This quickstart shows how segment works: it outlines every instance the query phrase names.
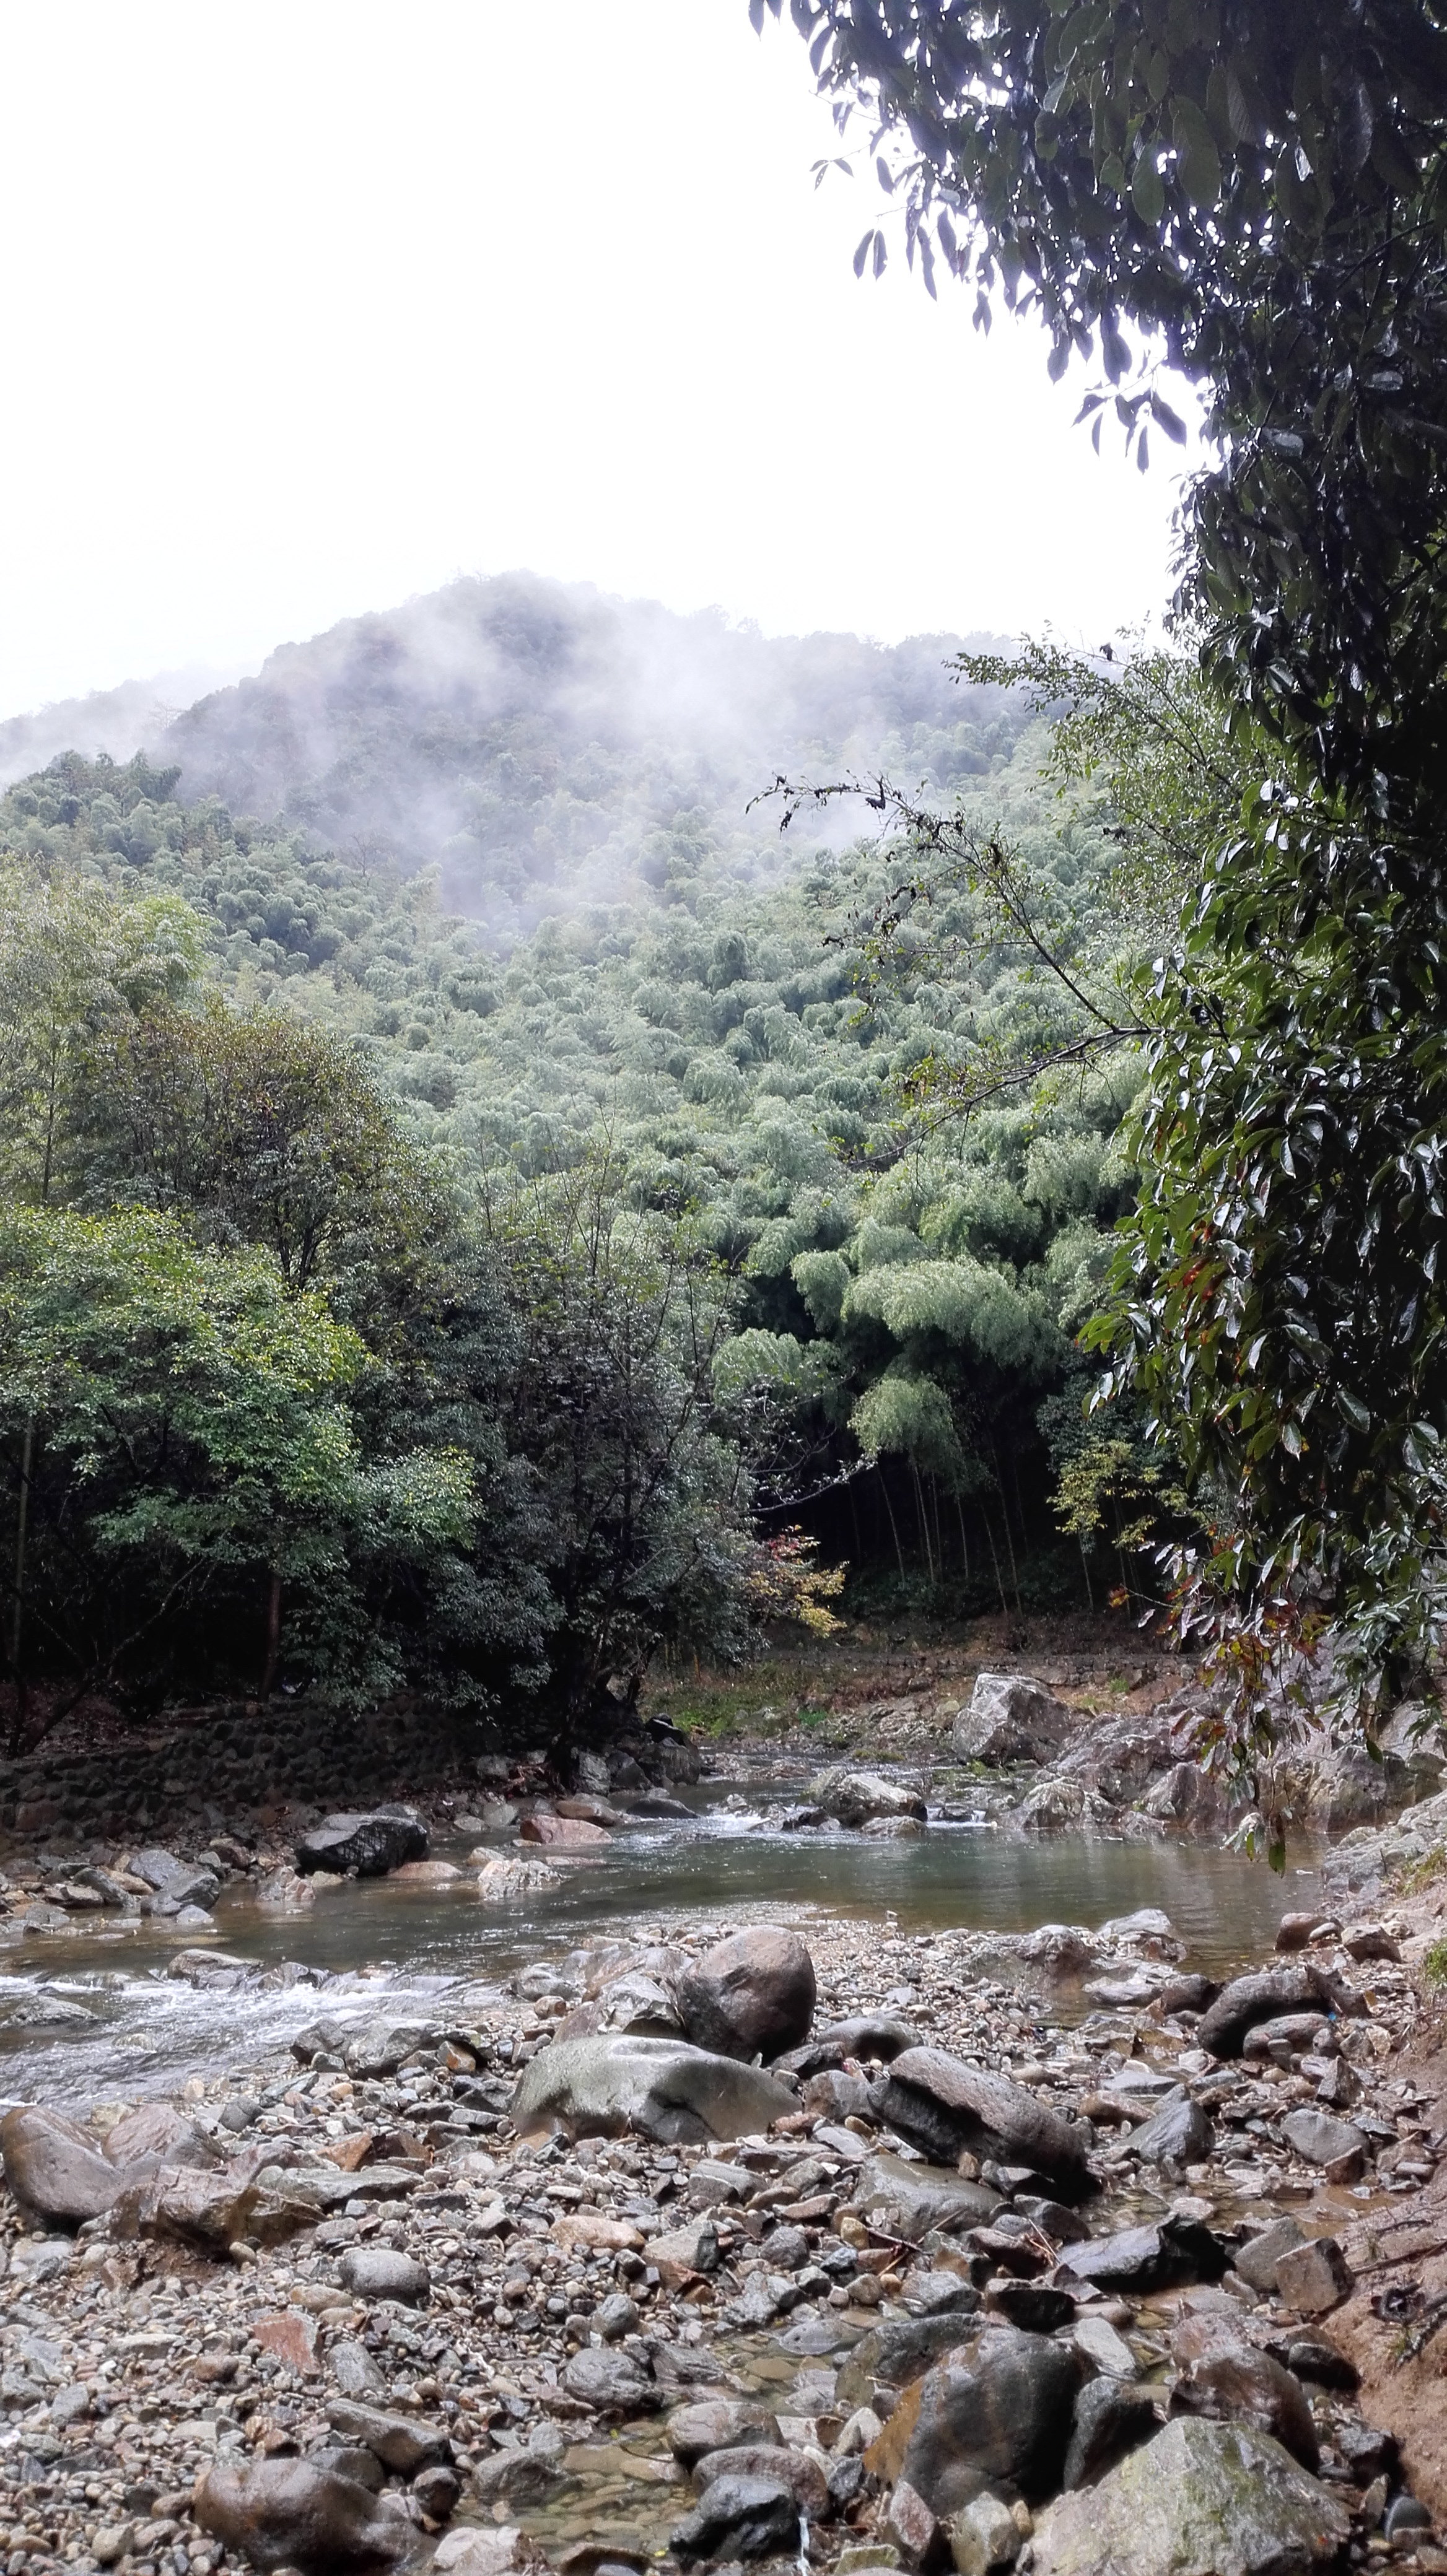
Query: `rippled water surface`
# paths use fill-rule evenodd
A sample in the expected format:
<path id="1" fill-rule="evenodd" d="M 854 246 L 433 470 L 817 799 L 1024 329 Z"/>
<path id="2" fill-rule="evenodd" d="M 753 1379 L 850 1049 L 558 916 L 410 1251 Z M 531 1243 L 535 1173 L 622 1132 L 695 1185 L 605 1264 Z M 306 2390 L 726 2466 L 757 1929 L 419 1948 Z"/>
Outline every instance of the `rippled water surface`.
<path id="1" fill-rule="evenodd" d="M 796 1789 L 751 1791 L 744 1807 L 706 1789 L 689 1795 L 692 1817 L 621 1830 L 601 1858 L 568 1866 L 561 1886 L 514 1908 L 482 1907 L 468 1882 L 439 1888 L 352 1881 L 299 1913 L 267 1914 L 238 1890 L 219 1901 L 215 1946 L 268 1967 L 294 1962 L 326 1979 L 325 2006 L 312 1984 L 202 1993 L 164 1973 L 181 1939 L 152 1925 L 30 1939 L 0 1952 L 0 2098 L 98 2099 L 174 2087 L 186 2074 L 253 2062 L 321 2010 L 419 2010 L 460 1980 L 497 1984 L 523 1962 L 637 1925 L 668 1925 L 669 1918 L 771 1912 L 807 1932 L 810 1916 L 897 1917 L 902 1932 L 961 1927 L 1016 1932 L 1050 1920 L 1094 1925 L 1145 1904 L 1164 1908 L 1189 1946 L 1191 1963 L 1218 1972 L 1267 1947 L 1286 1903 L 1311 1903 L 1315 1873 L 1298 1873 L 1285 1888 L 1260 1864 L 1178 1841 L 1132 1843 L 1064 1836 L 1019 1842 L 986 1828 L 932 1826 L 920 1839 L 880 1840 L 840 1833 L 784 1834 L 772 1819 Z M 95 2018 L 62 2031 L 13 2020 L 45 1997 L 80 2005 Z M 436 1856 L 463 1861 L 468 1844 L 442 1845 Z"/>

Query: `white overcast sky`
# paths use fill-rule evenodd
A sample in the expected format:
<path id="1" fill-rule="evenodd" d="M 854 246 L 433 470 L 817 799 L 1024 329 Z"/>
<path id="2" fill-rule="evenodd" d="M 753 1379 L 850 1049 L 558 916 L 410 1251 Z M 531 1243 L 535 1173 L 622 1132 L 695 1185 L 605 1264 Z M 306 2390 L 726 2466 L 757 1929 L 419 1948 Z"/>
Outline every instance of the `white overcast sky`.
<path id="1" fill-rule="evenodd" d="M 1171 477 L 1094 454 L 1072 420 L 1081 387 L 1049 387 L 1036 333 L 1007 323 L 981 339 L 959 289 L 932 305 L 900 259 L 880 285 L 855 283 L 850 254 L 880 201 L 868 176 L 813 187 L 811 165 L 833 140 L 801 43 L 785 26 L 753 36 L 744 0 L 103 0 L 9 0 L 0 15 L 0 254 L 8 367 L 0 427 L 0 715 L 160 670 L 253 668 L 274 645 L 469 572 L 525 567 L 692 609 L 715 603 L 772 631 L 1056 630 L 1088 643 L 1160 609 L 1169 588 Z"/>

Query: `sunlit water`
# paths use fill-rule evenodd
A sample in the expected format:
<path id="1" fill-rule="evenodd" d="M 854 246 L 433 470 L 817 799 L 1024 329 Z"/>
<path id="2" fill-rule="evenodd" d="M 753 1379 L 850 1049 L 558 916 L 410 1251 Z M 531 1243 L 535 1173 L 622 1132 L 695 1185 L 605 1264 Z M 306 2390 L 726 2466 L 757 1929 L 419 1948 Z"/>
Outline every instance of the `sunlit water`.
<path id="1" fill-rule="evenodd" d="M 903 1933 L 962 1927 L 1015 1933 L 1048 1921 L 1095 1925 L 1146 1904 L 1164 1909 L 1188 1946 L 1190 1964 L 1219 1973 L 1268 1947 L 1285 1903 L 1311 1903 L 1315 1872 L 1297 1872 L 1288 1895 L 1262 1864 L 1174 1839 L 1139 1843 L 1062 1836 L 1019 1842 L 986 1827 L 933 1826 L 919 1839 L 879 1840 L 841 1832 L 784 1834 L 773 1819 L 796 1790 L 751 1789 L 742 1809 L 708 1788 L 686 1795 L 692 1816 L 622 1829 L 600 1858 L 567 1866 L 560 1886 L 513 1907 L 483 1907 L 466 1881 L 436 1889 L 375 1880 L 347 1883 L 300 1913 L 265 1913 L 239 1889 L 220 1899 L 214 1946 L 268 1968 L 296 1962 L 320 1981 L 229 1992 L 197 1990 L 164 1974 L 183 1938 L 152 1924 L 33 1938 L 0 1952 L 0 2100 L 92 2101 L 173 2089 L 189 2074 L 254 2064 L 319 2013 L 430 2012 L 463 1985 L 498 1986 L 522 1964 L 636 1926 L 770 1914 L 807 1932 L 811 1916 L 896 1917 Z M 15 2026 L 12 2016 L 44 1995 L 82 2005 L 95 2019 L 64 2031 Z M 436 1856 L 462 1862 L 468 1845 L 436 1845 Z"/>

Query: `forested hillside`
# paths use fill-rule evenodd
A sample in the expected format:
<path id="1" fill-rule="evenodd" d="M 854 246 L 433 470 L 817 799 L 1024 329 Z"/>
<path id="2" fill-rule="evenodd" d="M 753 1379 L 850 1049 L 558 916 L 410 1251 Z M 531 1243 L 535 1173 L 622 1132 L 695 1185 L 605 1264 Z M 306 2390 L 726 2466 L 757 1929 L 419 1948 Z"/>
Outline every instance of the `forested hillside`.
<path id="1" fill-rule="evenodd" d="M 305 831 L 352 866 L 439 870 L 443 902 L 507 939 L 580 902 L 640 900 L 688 870 L 701 836 L 717 864 L 745 874 L 777 864 L 772 821 L 746 809 L 777 771 L 887 768 L 941 785 L 986 774 L 1019 733 L 1020 712 L 999 689 L 960 689 L 944 667 L 960 639 L 922 636 L 885 648 L 847 634 L 768 639 L 713 612 L 691 617 L 526 575 L 470 580 L 273 652 L 258 675 L 208 697 L 168 723 L 127 691 L 0 727 L 0 757 L 36 732 L 66 748 L 143 751 L 156 767 L 177 769 L 177 792 L 189 804 L 214 795 L 236 812 Z"/>
<path id="2" fill-rule="evenodd" d="M 347 1463 L 312 1527 L 266 1464 L 251 1538 L 195 1541 L 196 1491 L 141 1506 L 107 1489 L 97 1544 L 177 1549 L 161 1654 L 118 1644 L 98 1569 L 96 1667 L 133 1663 L 141 1697 L 192 1677 L 202 1633 L 218 1677 L 255 1665 L 344 1689 L 404 1678 L 464 1697 L 522 1690 L 577 1716 L 610 1677 L 626 1689 L 658 1644 L 735 1651 L 763 1609 L 820 1611 L 814 1563 L 847 1562 L 853 1587 L 953 1609 L 1032 1598 L 1092 1579 L 1053 1504 L 1060 1468 L 1087 1442 L 1075 1334 L 1093 1304 L 1108 1228 L 1130 1188 L 1114 1139 L 1134 1081 L 1126 1057 L 1045 1099 L 1023 1089 L 965 1123 L 912 1134 L 901 1079 L 985 1041 L 1019 1054 L 1055 1029 L 1061 1000 L 965 894 L 940 925 L 968 965 L 921 964 L 861 1003 L 859 935 L 897 858 L 863 844 L 832 856 L 770 806 L 763 863 L 695 814 L 674 817 L 658 884 L 551 919 L 504 954 L 440 904 L 435 881 L 181 795 L 176 770 L 64 758 L 0 800 L 9 871 L 12 1329 L 54 1335 L 58 1275 L 130 1318 L 93 1365 L 99 1387 L 163 1274 L 176 1314 L 193 1297 L 218 1345 L 256 1297 L 309 1300 L 311 1375 L 287 1397 L 299 1443 L 336 1441 Z M 1048 884 L 1061 936 L 1084 956 L 1115 935 L 1108 836 L 1039 777 L 1048 732 L 997 689 L 996 743 L 961 790 Z M 11 1476 L 19 1484 L 34 1404 L 11 1400 Z M 207 1393 L 200 1484 L 221 1509 Z M 56 1529 L 73 1502 L 52 1432 Z M 222 1267 L 186 1268 L 206 1244 Z"/>

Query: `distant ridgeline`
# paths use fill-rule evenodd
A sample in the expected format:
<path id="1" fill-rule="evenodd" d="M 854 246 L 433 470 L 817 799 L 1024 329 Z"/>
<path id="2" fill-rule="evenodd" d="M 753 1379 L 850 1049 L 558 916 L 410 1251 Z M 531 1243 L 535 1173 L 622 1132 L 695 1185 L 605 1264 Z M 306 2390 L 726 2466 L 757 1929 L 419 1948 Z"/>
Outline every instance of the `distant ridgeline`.
<path id="1" fill-rule="evenodd" d="M 818 778 L 870 767 L 976 803 L 1054 887 L 1057 911 L 1089 949 L 1113 852 L 1098 816 L 1061 805 L 1038 777 L 1043 732 L 1005 692 L 954 686 L 943 666 L 953 638 L 882 649 L 834 636 L 787 643 L 522 580 L 468 583 L 274 655 L 259 677 L 204 701 L 125 766 L 68 754 L 0 797 L 0 847 L 184 896 L 211 925 L 217 976 L 240 1004 L 270 1004 L 361 1044 L 418 1138 L 441 1149 L 467 1188 L 491 1170 L 566 1171 L 604 1131 L 634 1204 L 691 1216 L 737 1283 L 734 1329 L 714 1365 L 722 1417 L 763 1429 L 763 1511 L 812 1528 L 833 1553 L 963 1607 L 1081 1585 L 1081 1557 L 1051 1508 L 1056 1479 L 1086 1441 L 1080 1402 L 1090 1374 L 1073 1341 L 1094 1303 L 1111 1227 L 1132 1186 L 1115 1139 L 1137 1078 L 1125 1057 L 1041 1099 L 1022 1094 L 927 1136 L 911 1135 L 896 1085 L 915 1063 L 986 1038 L 1023 1046 L 1048 1027 L 1055 1002 L 1022 953 L 997 944 L 902 981 L 867 1015 L 855 995 L 854 920 L 887 881 L 888 855 L 860 847 L 827 853 L 807 819 L 780 841 L 776 807 L 742 810 L 779 768 Z M 943 927 L 968 938 L 971 906 L 962 899 Z"/>

